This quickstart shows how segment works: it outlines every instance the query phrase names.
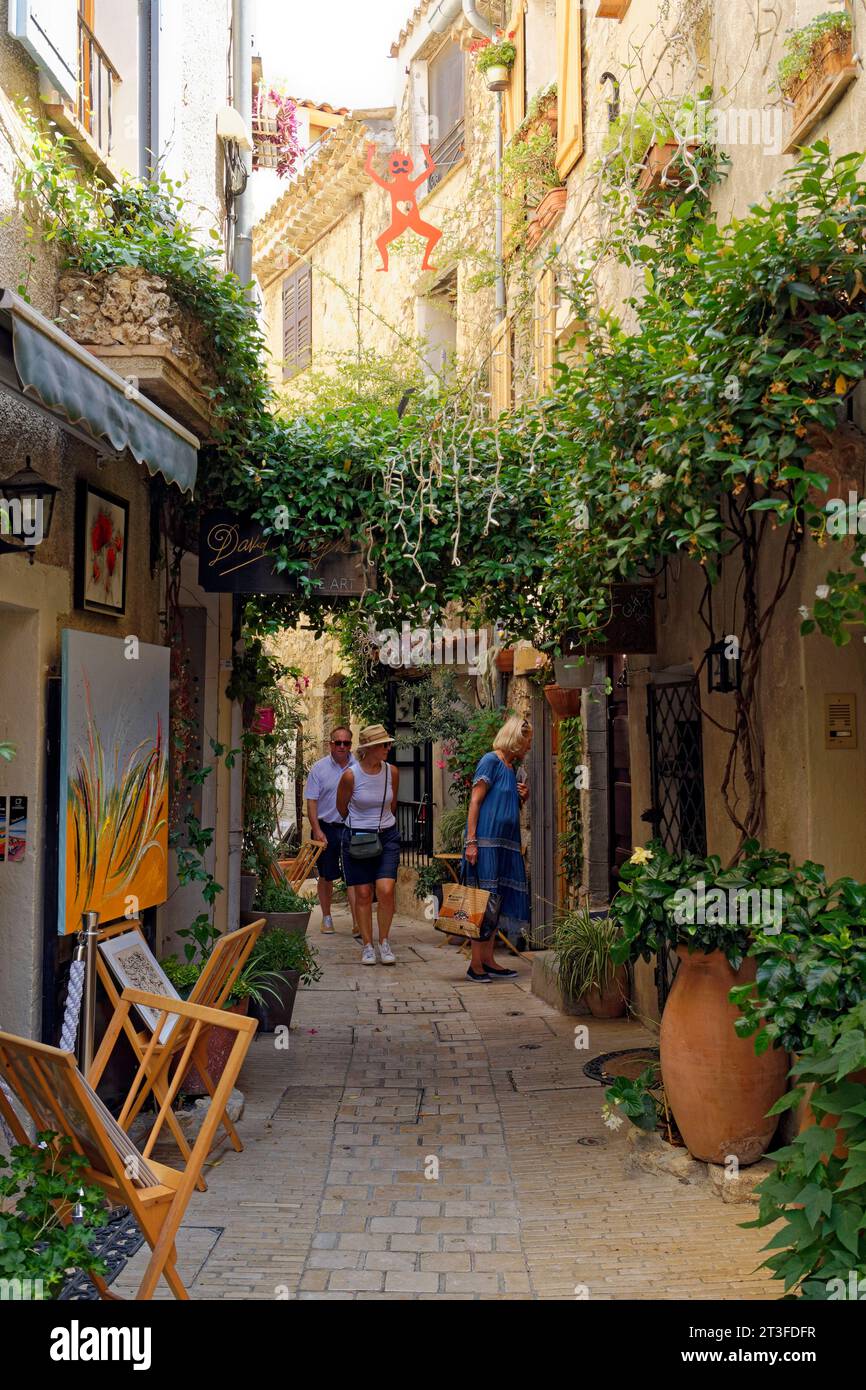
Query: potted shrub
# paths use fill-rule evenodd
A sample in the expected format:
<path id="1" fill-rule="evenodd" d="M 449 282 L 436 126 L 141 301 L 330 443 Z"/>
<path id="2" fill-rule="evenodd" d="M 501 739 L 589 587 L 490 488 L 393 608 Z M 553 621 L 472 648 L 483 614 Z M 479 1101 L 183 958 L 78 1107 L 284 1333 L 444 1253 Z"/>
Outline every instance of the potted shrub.
<path id="1" fill-rule="evenodd" d="M 225 1006 L 225 1011 L 243 1015 L 248 1015 L 251 997 L 260 993 L 270 982 L 261 974 L 252 969 L 252 956 L 238 978 Z M 226 1028 L 211 1027 L 207 1037 L 207 1069 L 213 1082 L 218 1082 L 224 1069 L 236 1035 Z M 162 959 L 161 964 L 169 980 L 182 998 L 188 997 L 203 968 L 204 961 L 179 961 L 176 955 Z M 181 1089 L 186 1095 L 199 1096 L 207 1094 L 207 1089 L 195 1066 L 190 1065 L 181 1084 Z"/>
<path id="2" fill-rule="evenodd" d="M 526 233 L 526 245 L 529 250 L 540 241 L 543 234 L 564 209 L 567 195 L 556 168 L 557 141 L 554 127 L 543 119 L 531 125 L 524 123 L 509 144 L 503 159 L 502 174 L 503 191 L 509 215 L 520 226 L 527 208 L 532 210 Z"/>
<path id="3" fill-rule="evenodd" d="M 306 934 L 315 898 L 298 893 L 289 884 L 278 884 L 268 878 L 258 889 L 251 912 L 240 915 L 242 924 L 263 917 L 267 920 L 262 935 L 276 928 Z"/>
<path id="4" fill-rule="evenodd" d="M 260 1032 L 273 1033 L 279 1026 L 290 1027 L 298 987 L 301 983 L 310 985 L 322 978 L 322 971 L 317 961 L 317 952 L 302 934 L 278 928 L 259 938 L 249 960 L 257 971 L 263 972 L 258 978 L 258 988 L 250 997 L 250 1013 L 258 1019 Z"/>
<path id="5" fill-rule="evenodd" d="M 739 866 L 725 870 L 717 856 L 673 858 L 659 843 L 637 850 L 620 872 L 620 887 L 610 913 L 622 925 L 623 939 L 611 949 L 615 961 L 650 959 L 661 950 L 675 949 L 680 963 L 662 1018 L 660 1041 L 661 1065 L 670 1106 L 682 1137 L 693 1157 L 721 1165 L 733 1154 L 743 1166 L 761 1159 L 775 1131 L 778 1117 L 767 1114 L 785 1090 L 788 1067 L 787 1053 L 746 1047 L 736 1026 L 739 1010 L 729 997 L 733 988 L 754 982 L 757 962 L 746 955 L 756 939 L 775 925 L 764 921 L 765 893 L 783 892 L 795 879 L 785 856 L 750 843 Z"/>
<path id="6" fill-rule="evenodd" d="M 794 128 L 801 125 L 828 81 L 853 65 L 853 38 L 851 16 L 846 10 L 821 13 L 807 25 L 793 33 L 785 42 L 785 52 L 777 71 L 777 84 L 786 98 L 794 104 Z"/>
<path id="7" fill-rule="evenodd" d="M 443 894 L 442 884 L 449 876 L 444 864 L 434 860 L 430 863 L 422 866 L 418 869 L 414 893 L 415 898 L 422 902 L 432 896 L 436 898 L 437 906 L 441 908 Z"/>
<path id="8" fill-rule="evenodd" d="M 36 1300 L 58 1298 L 68 1274 L 74 1270 L 105 1276 L 106 1263 L 93 1252 L 94 1233 L 109 1219 L 102 1190 L 85 1182 L 88 1160 L 76 1152 L 68 1138 L 46 1130 L 35 1137 L 44 1148 L 15 1143 L 8 1157 L 0 1154 L 0 1281 L 20 1281 L 23 1297 Z M 78 1213 L 74 1222 L 68 1219 L 76 1208 Z"/>
<path id="9" fill-rule="evenodd" d="M 508 87 L 512 68 L 516 58 L 516 47 L 508 38 L 492 42 L 480 50 L 477 60 L 477 69 L 484 77 L 489 90 L 494 91 L 502 91 Z"/>
<path id="10" fill-rule="evenodd" d="M 628 1002 L 628 978 L 626 965 L 614 963 L 612 953 L 613 947 L 621 938 L 620 924 L 604 913 L 593 913 L 585 905 L 560 915 L 555 925 L 552 946 L 556 954 L 559 983 L 565 997 L 577 1000 L 584 999 L 595 1018 L 615 1018 L 625 1015 Z"/>

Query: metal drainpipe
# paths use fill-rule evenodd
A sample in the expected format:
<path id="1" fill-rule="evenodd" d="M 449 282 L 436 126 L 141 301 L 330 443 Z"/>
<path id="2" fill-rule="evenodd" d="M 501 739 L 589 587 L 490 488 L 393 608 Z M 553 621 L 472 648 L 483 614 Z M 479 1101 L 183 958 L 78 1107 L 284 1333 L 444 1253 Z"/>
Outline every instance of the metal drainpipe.
<path id="1" fill-rule="evenodd" d="M 495 174 L 495 253 L 496 268 L 495 297 L 497 314 L 500 321 L 505 316 L 506 300 L 503 254 L 503 203 L 501 182 L 502 176 L 503 148 L 502 119 L 502 92 L 496 92 L 496 151 Z M 474 0 L 462 0 L 463 13 L 469 23 L 479 32 L 487 38 L 493 38 L 494 26 L 477 11 Z"/>
<path id="2" fill-rule="evenodd" d="M 233 104 L 249 128 L 252 118 L 252 0 L 232 0 L 232 40 Z M 232 268 L 243 285 L 249 285 L 253 277 L 252 205 L 251 192 L 248 184 L 247 189 L 234 200 L 235 229 L 233 263 Z M 252 172 L 252 158 L 250 150 L 240 152 L 249 179 Z"/>
<path id="3" fill-rule="evenodd" d="M 249 127 L 252 119 L 252 0 L 232 0 L 232 102 Z M 242 759 L 237 758 L 229 776 L 228 815 L 228 869 L 226 889 L 227 913 L 227 930 L 231 930 L 239 926 L 240 885 L 243 833 L 243 800 Z M 242 284 L 250 286 L 253 279 L 252 196 L 248 181 L 245 191 L 235 199 L 233 210 L 235 219 L 232 268 Z M 243 731 L 241 706 L 236 700 L 231 707 L 231 747 L 240 747 Z M 231 640 L 228 648 L 232 653 L 240 634 L 240 601 L 233 595 Z M 241 156 L 249 179 L 252 173 L 252 156 L 250 151 L 242 151 Z M 250 315 L 254 312 L 253 290 L 248 291 Z M 224 648 L 220 642 L 219 676 L 222 681 L 222 659 Z"/>

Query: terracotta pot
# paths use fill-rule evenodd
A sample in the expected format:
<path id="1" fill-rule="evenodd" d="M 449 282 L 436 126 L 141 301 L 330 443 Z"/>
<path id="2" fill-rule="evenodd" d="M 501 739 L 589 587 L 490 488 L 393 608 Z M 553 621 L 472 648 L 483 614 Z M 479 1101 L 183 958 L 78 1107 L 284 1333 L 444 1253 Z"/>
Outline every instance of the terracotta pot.
<path id="1" fill-rule="evenodd" d="M 844 1159 L 848 1154 L 848 1147 L 845 1142 L 844 1131 L 836 1128 L 840 1117 L 828 1114 L 824 1116 L 820 1122 L 822 1128 L 827 1129 L 831 1128 L 836 1129 L 836 1141 L 832 1155 Z M 814 1084 L 808 1086 L 806 1095 L 797 1110 L 799 1120 L 798 1133 L 801 1133 L 816 1123 L 816 1118 L 810 1103 L 812 1093 L 814 1089 Z M 861 1084 L 866 1084 L 866 1068 L 850 1073 L 846 1079 L 851 1082 Z"/>
<path id="2" fill-rule="evenodd" d="M 793 121 L 795 128 L 805 118 L 826 81 L 853 63 L 853 51 L 852 36 L 850 32 L 846 34 L 828 33 L 822 43 L 813 53 L 812 64 L 806 76 L 797 86 L 789 88 L 785 93 L 794 103 Z"/>
<path id="3" fill-rule="evenodd" d="M 756 961 L 747 959 L 735 973 L 720 950 L 706 955 L 678 948 L 680 963 L 661 1021 L 660 1050 L 661 1071 L 670 1107 L 687 1148 L 696 1159 L 721 1165 L 733 1154 L 744 1167 L 762 1158 L 779 1121 L 765 1114 L 785 1090 L 789 1061 L 787 1054 L 774 1048 L 757 1057 L 751 1039 L 738 1039 L 733 1026 L 742 1011 L 727 1000 L 730 988 L 755 980 Z"/>
<path id="4" fill-rule="evenodd" d="M 209 1030 L 207 1040 L 207 1069 L 212 1082 L 216 1085 L 221 1077 L 237 1034 L 228 1028 L 213 1027 Z M 207 1089 L 196 1067 L 191 1064 L 186 1073 L 180 1089 L 187 1095 L 207 1095 Z M 225 1011 L 244 1016 L 249 1012 L 249 998 L 228 1006 Z"/>
<path id="5" fill-rule="evenodd" d="M 549 190 L 535 209 L 530 220 L 525 240 L 528 249 L 532 249 L 562 213 L 566 205 L 567 197 L 567 188 L 563 186 Z"/>
<path id="6" fill-rule="evenodd" d="M 612 977 L 603 990 L 591 989 L 586 992 L 584 999 L 593 1017 L 600 1019 L 620 1018 L 626 1013 L 628 1002 L 628 972 L 625 965 L 619 965 L 615 970 Z"/>
<path id="7" fill-rule="evenodd" d="M 496 667 L 499 672 L 505 674 L 512 674 L 514 670 L 514 648 L 507 648 L 499 651 L 496 656 L 495 661 Z"/>
<path id="8" fill-rule="evenodd" d="M 622 20 L 630 4 L 631 0 L 600 0 L 599 8 L 597 12 L 597 17 L 602 18 L 610 18 Z"/>
<path id="9" fill-rule="evenodd" d="M 581 708 L 581 689 L 565 689 L 555 684 L 544 686 L 544 695 L 556 715 L 561 719 L 570 718 L 580 714 Z"/>

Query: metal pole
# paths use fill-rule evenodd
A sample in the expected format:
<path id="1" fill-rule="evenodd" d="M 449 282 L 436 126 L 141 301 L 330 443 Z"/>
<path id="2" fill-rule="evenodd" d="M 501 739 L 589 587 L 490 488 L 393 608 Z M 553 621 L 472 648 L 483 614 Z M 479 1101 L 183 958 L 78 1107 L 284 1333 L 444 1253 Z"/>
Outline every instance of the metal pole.
<path id="1" fill-rule="evenodd" d="M 233 0 L 232 10 L 233 72 L 233 103 L 249 129 L 252 122 L 252 0 Z M 248 181 L 246 190 L 234 199 L 235 227 L 233 269 L 243 285 L 250 285 L 253 278 L 252 196 Z M 252 152 L 244 150 L 240 152 L 249 179 L 252 173 Z"/>
<path id="2" fill-rule="evenodd" d="M 496 202 L 495 215 L 496 307 L 499 322 L 505 316 L 506 302 L 503 255 L 503 205 L 502 182 L 503 147 L 503 95 L 501 91 L 496 91 L 496 169 L 495 176 Z"/>
<path id="3" fill-rule="evenodd" d="M 87 1078 L 94 1058 L 96 989 L 97 974 L 96 969 L 99 926 L 99 916 L 97 912 L 90 911 L 83 914 L 83 929 L 81 935 L 83 942 L 85 965 L 85 979 L 81 1026 L 79 1036 L 80 1071 Z"/>

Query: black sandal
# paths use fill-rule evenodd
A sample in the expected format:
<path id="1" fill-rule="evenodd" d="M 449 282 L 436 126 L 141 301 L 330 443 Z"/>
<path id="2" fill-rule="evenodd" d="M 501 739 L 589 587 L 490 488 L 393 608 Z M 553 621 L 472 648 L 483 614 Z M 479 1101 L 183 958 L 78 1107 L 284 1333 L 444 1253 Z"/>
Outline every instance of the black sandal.
<path id="1" fill-rule="evenodd" d="M 512 978 L 517 978 L 518 973 L 516 970 L 488 965 L 486 968 L 489 975 L 494 976 Z"/>
<path id="2" fill-rule="evenodd" d="M 491 976 L 485 972 L 479 974 L 473 971 L 471 965 L 467 970 L 467 979 L 472 982 L 483 983 L 491 983 L 492 981 Z"/>

